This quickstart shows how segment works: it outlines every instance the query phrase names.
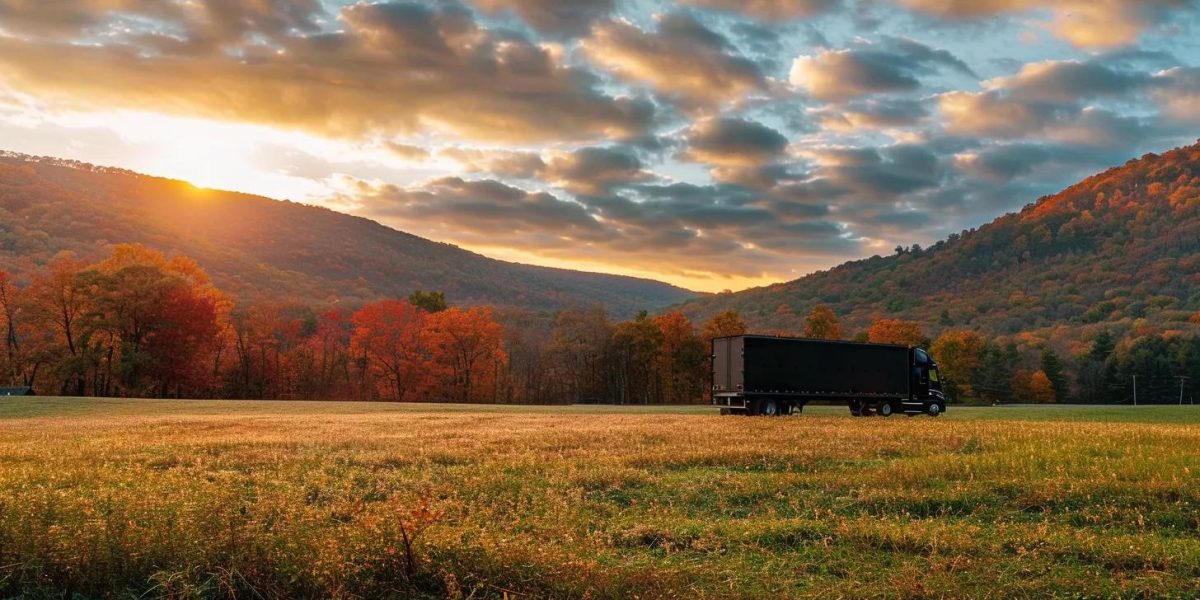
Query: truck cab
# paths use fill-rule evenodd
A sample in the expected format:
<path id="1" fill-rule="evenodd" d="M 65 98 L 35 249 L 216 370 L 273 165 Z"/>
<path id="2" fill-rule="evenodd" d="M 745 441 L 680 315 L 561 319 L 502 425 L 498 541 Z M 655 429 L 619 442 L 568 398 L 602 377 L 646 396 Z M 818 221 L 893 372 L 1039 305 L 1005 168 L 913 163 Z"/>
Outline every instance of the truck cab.
<path id="1" fill-rule="evenodd" d="M 913 408 L 936 415 L 943 411 L 945 407 L 945 398 L 937 365 L 928 352 L 920 348 L 913 348 L 911 352 L 912 358 L 912 380 L 910 384 L 910 398 L 903 402 L 906 410 Z"/>

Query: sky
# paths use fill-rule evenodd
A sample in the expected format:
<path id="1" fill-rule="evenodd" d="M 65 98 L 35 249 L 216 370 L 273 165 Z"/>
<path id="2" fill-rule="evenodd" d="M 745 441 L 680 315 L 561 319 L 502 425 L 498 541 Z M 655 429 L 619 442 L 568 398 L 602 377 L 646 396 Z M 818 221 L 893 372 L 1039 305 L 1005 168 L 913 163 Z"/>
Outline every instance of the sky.
<path id="1" fill-rule="evenodd" d="M 779 281 L 912 244 L 928 245 L 955 232 L 976 227 L 1094 173 L 1149 152 L 1194 143 L 1200 135 L 1200 0 L 563 0 L 489 0 L 389 2 L 306 0 L 0 0 L 0 150 L 61 157 L 187 180 L 199 185 L 309 203 L 374 219 L 402 230 L 506 260 L 653 278 L 702 291 L 734 290 Z"/>

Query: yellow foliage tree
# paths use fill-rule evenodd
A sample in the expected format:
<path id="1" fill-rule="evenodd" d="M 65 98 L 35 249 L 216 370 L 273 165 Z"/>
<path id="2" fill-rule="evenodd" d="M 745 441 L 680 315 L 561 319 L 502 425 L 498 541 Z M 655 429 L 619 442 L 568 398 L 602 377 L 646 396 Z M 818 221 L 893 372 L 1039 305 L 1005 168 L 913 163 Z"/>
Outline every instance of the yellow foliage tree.
<path id="1" fill-rule="evenodd" d="M 843 332 L 837 317 L 831 308 L 825 305 L 818 305 L 812 309 L 805 319 L 804 337 L 827 340 L 838 340 L 842 338 Z"/>
<path id="2" fill-rule="evenodd" d="M 973 396 L 974 391 L 971 385 L 972 375 L 977 367 L 982 356 L 985 345 L 984 337 L 973 331 L 961 330 L 946 330 L 930 346 L 930 351 L 937 362 L 942 375 L 949 381 L 957 392 L 968 397 Z"/>

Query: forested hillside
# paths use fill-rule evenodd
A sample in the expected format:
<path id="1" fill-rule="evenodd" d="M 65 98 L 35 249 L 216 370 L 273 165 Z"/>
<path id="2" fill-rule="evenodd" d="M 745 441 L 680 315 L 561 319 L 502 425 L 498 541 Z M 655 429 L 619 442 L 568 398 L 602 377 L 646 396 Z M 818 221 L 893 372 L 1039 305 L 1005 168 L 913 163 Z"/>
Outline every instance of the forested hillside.
<path id="1" fill-rule="evenodd" d="M 336 299 L 351 305 L 386 297 L 404 297 L 416 290 L 442 290 L 454 303 L 498 305 L 550 311 L 576 305 L 599 303 L 616 315 L 630 316 L 640 309 L 652 310 L 694 296 L 690 291 L 650 280 L 522 265 L 494 260 L 451 245 L 430 241 L 360 218 L 316 207 L 236 193 L 198 189 L 187 183 L 72 162 L 0 153 L 0 268 L 19 276 L 49 262 L 58 253 L 69 250 L 85 261 L 106 256 L 115 244 L 136 243 L 165 252 L 189 256 L 210 274 L 218 287 L 241 298 L 278 298 L 296 302 L 320 304 Z"/>
<path id="2" fill-rule="evenodd" d="M 852 262 L 787 283 L 693 300 L 681 306 L 694 319 L 702 319 L 728 308 L 737 308 L 752 329 L 786 332 L 802 332 L 804 316 L 818 305 L 829 305 L 850 337 L 861 335 L 878 319 L 900 319 L 919 323 L 926 337 L 935 338 L 943 330 L 976 330 L 991 339 L 1006 339 L 1031 352 L 1047 344 L 1068 357 L 1084 356 L 1101 330 L 1128 344 L 1148 334 L 1195 333 L 1200 319 L 1200 144 L 1157 155 L 1151 154 L 1109 170 L 975 230 L 955 234 L 929 248 L 898 248 L 895 255 Z"/>

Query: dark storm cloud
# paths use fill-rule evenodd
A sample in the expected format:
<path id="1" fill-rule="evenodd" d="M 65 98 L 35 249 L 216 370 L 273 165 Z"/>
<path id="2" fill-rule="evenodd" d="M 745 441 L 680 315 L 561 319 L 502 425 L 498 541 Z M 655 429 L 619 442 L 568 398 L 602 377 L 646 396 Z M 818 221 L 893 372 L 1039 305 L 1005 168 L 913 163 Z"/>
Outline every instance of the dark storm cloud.
<path id="1" fill-rule="evenodd" d="M 879 44 L 861 43 L 847 49 L 823 51 L 814 56 L 801 56 L 794 61 L 789 78 L 792 84 L 805 89 L 816 99 L 828 101 L 842 101 L 872 93 L 889 92 L 913 92 L 921 87 L 919 76 L 932 74 L 945 70 L 973 77 L 977 77 L 969 66 L 947 51 L 934 49 L 913 40 L 892 38 L 887 38 Z"/>
<path id="2" fill-rule="evenodd" d="M 736 101 L 751 93 L 766 89 L 766 79 L 758 64 L 738 54 L 726 38 L 687 13 L 676 12 L 657 16 L 657 30 L 649 33 L 626 21 L 612 21 L 596 25 L 581 45 L 584 54 L 595 64 L 627 82 L 648 85 L 660 94 L 676 99 L 688 107 L 712 107 L 722 103 Z"/>

